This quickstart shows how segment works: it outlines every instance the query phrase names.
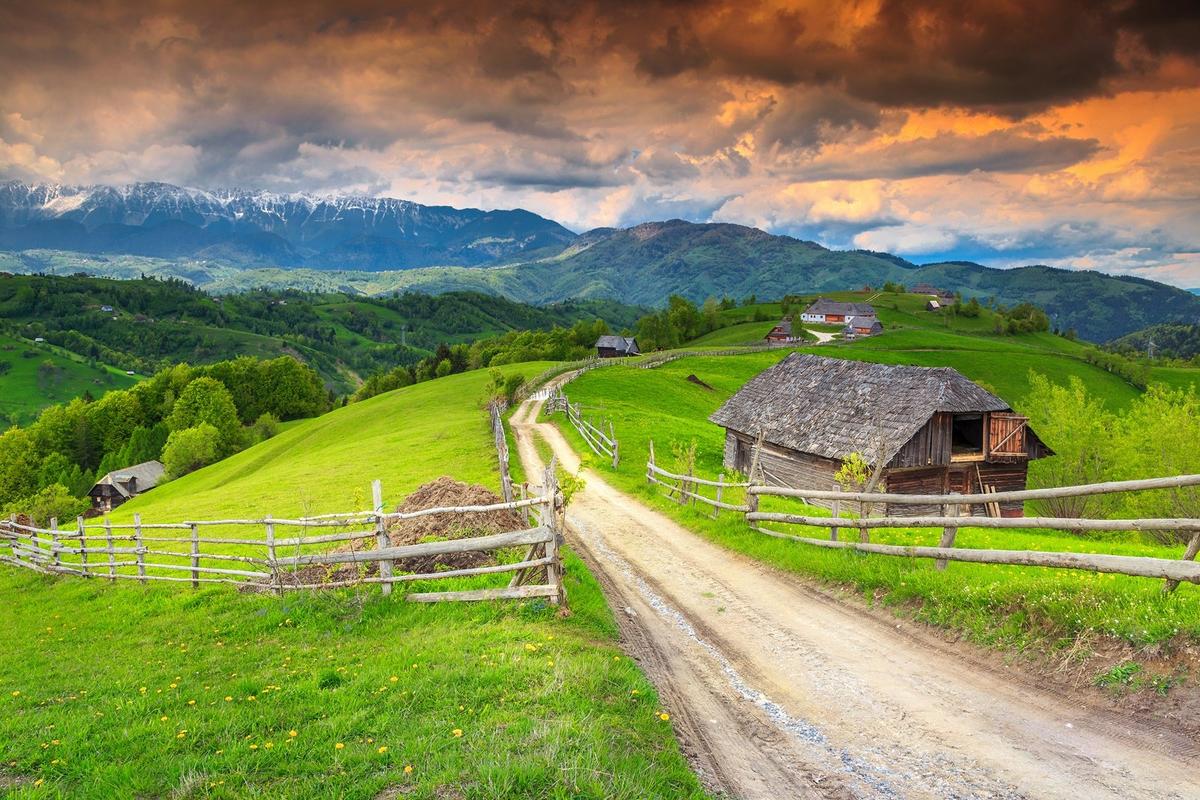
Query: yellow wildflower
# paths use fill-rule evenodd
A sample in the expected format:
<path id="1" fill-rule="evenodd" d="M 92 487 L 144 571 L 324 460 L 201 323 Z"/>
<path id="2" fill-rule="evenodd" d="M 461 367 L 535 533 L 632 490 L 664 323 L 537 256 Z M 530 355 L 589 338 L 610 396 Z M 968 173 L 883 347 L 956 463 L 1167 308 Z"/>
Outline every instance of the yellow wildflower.
<path id="1" fill-rule="evenodd" d="M 344 743 L 340 742 L 339 742 L 335 744 L 335 749 L 337 750 L 341 750 L 345 747 Z"/>
<path id="2" fill-rule="evenodd" d="M 290 730 L 288 734 L 290 738 L 294 738 L 298 736 L 298 732 L 295 730 Z"/>
<path id="3" fill-rule="evenodd" d="M 388 752 L 388 747 L 386 746 L 381 746 L 377 749 L 379 754 L 384 754 Z"/>
<path id="4" fill-rule="evenodd" d="M 263 745 L 265 749 L 269 749 L 273 748 L 273 742 L 267 742 Z"/>
<path id="5" fill-rule="evenodd" d="M 406 765 L 404 768 L 404 773 L 407 774 L 411 774 L 414 768 L 410 765 Z"/>
<path id="6" fill-rule="evenodd" d="M 233 699 L 232 696 L 225 696 L 225 698 L 224 698 L 226 702 L 232 702 Z"/>
<path id="7" fill-rule="evenodd" d="M 251 744 L 249 747 L 250 750 L 257 750 L 259 746 L 256 744 Z"/>
<path id="8" fill-rule="evenodd" d="M 463 733 L 464 732 L 460 729 L 457 728 L 452 731 L 454 737 L 462 737 Z"/>
<path id="9" fill-rule="evenodd" d="M 659 718 L 663 721 L 667 721 L 671 718 L 667 712 L 662 712 L 659 714 Z"/>

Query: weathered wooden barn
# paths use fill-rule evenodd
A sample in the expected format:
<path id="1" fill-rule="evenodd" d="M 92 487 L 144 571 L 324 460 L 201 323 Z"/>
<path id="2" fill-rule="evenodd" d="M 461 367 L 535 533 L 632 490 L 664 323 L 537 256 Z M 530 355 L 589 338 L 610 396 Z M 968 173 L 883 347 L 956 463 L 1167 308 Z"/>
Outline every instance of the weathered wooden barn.
<path id="1" fill-rule="evenodd" d="M 787 343 L 793 341 L 793 326 L 791 318 L 784 318 L 769 331 L 764 338 L 767 342 L 774 343 Z"/>
<path id="2" fill-rule="evenodd" d="M 1025 488 L 1029 460 L 1053 454 L 1008 404 L 952 369 L 883 365 L 794 353 L 749 381 L 709 418 L 726 430 L 724 466 L 748 474 L 757 437 L 763 439 L 758 465 L 766 482 L 796 488 L 831 489 L 844 459 L 857 452 L 874 468 L 882 461 L 884 469 L 878 489 L 892 493 L 933 494 L 952 492 L 980 496 L 972 513 L 988 514 L 984 493 Z M 938 511 L 932 507 L 889 504 L 888 514 L 913 515 Z M 999 512 L 1004 516 L 1022 516 L 1022 503 L 1000 503 Z"/>
<path id="3" fill-rule="evenodd" d="M 595 345 L 598 357 L 607 358 L 622 357 L 640 355 L 640 350 L 634 338 L 615 335 L 604 335 L 599 337 Z"/>
<path id="4" fill-rule="evenodd" d="M 161 480 L 164 473 L 164 465 L 156 459 L 113 471 L 100 478 L 89 492 L 94 510 L 101 512 L 108 512 L 135 496 L 155 487 Z"/>

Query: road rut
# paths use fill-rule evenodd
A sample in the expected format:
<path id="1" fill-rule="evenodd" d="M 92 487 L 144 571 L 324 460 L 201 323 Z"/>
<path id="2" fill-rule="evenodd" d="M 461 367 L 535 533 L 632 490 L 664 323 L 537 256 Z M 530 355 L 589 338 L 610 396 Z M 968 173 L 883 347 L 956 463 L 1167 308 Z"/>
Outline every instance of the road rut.
<path id="1" fill-rule="evenodd" d="M 1111 800 L 1184 800 L 1200 797 L 1200 747 L 1170 728 L 1157 728 L 1063 698 L 1003 674 L 938 640 L 844 604 L 801 580 L 709 542 L 613 488 L 594 472 L 587 472 L 585 488 L 575 494 L 567 512 L 568 542 L 594 570 L 621 624 L 623 644 L 656 685 L 692 765 L 711 788 L 742 798 L 1057 798 Z M 511 425 L 526 474 L 535 475 L 543 468 L 533 437 L 544 437 L 565 469 L 578 471 L 580 459 L 553 425 L 535 422 L 542 401 L 530 400 L 515 412 Z"/>

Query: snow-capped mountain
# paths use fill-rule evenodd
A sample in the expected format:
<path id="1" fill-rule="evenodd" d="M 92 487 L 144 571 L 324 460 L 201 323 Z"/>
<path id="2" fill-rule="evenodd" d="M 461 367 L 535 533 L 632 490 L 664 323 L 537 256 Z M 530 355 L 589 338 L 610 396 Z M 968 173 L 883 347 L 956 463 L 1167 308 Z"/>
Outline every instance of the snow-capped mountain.
<path id="1" fill-rule="evenodd" d="M 98 253 L 125 253 L 150 256 L 212 258 L 250 266 L 306 266 L 325 269 L 381 270 L 437 265 L 486 265 L 564 247 L 577 237 L 558 223 L 521 209 L 489 211 L 425 205 L 391 198 L 337 197 L 229 190 L 211 192 L 159 183 L 81 187 L 46 184 L 31 185 L 13 181 L 0 184 L 0 250 L 51 249 Z"/>

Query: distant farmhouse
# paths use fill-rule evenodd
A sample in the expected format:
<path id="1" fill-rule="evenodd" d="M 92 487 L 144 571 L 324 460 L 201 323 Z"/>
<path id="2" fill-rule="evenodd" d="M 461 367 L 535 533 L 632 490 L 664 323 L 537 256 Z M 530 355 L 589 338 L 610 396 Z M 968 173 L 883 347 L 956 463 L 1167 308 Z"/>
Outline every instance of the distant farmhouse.
<path id="1" fill-rule="evenodd" d="M 846 320 L 846 324 L 843 329 L 843 335 L 847 338 L 856 338 L 862 336 L 869 336 L 882 333 L 883 329 L 877 318 L 873 316 L 851 316 Z"/>
<path id="2" fill-rule="evenodd" d="M 938 299 L 930 299 L 926 304 L 926 311 L 937 312 L 942 309 L 942 306 Z"/>
<path id="3" fill-rule="evenodd" d="M 928 283 L 919 283 L 911 287 L 910 293 L 914 294 L 931 295 L 937 295 L 941 293 L 941 290 Z"/>
<path id="4" fill-rule="evenodd" d="M 609 358 L 641 355 L 635 338 L 614 335 L 606 335 L 599 337 L 595 345 L 598 358 Z"/>
<path id="5" fill-rule="evenodd" d="M 726 430 L 724 467 L 749 474 L 756 438 L 763 436 L 759 464 L 766 482 L 790 487 L 827 490 L 835 487 L 835 475 L 850 455 L 857 452 L 875 468 L 882 461 L 884 467 L 878 489 L 892 493 L 935 494 L 954 492 L 980 497 L 970 508 L 979 515 L 989 513 L 985 492 L 1025 489 L 1029 460 L 1053 454 L 1029 427 L 1026 418 L 1014 413 L 1008 404 L 952 369 L 886 365 L 794 354 L 750 380 L 709 418 Z M 938 512 L 933 506 L 888 505 L 888 515 L 915 515 Z M 999 503 L 1001 516 L 1022 516 L 1023 503 Z"/>
<path id="6" fill-rule="evenodd" d="M 791 317 L 783 319 L 770 330 L 764 338 L 768 343 L 775 344 L 784 344 L 796 341 L 796 339 L 793 335 L 793 327 Z"/>
<path id="7" fill-rule="evenodd" d="M 830 300 L 823 298 L 819 298 L 801 314 L 801 320 L 808 323 L 831 324 L 845 323 L 848 317 L 875 317 L 876 313 L 874 307 L 866 303 L 849 303 Z"/>
<path id="8" fill-rule="evenodd" d="M 164 472 L 164 465 L 155 459 L 122 469 L 113 471 L 102 477 L 89 491 L 92 502 L 93 509 L 106 514 L 127 500 L 156 486 L 160 481 Z"/>

